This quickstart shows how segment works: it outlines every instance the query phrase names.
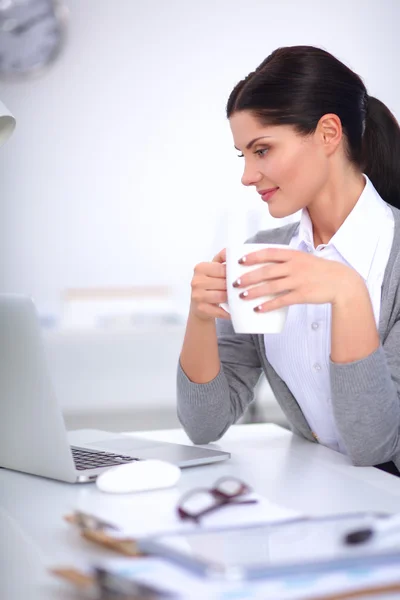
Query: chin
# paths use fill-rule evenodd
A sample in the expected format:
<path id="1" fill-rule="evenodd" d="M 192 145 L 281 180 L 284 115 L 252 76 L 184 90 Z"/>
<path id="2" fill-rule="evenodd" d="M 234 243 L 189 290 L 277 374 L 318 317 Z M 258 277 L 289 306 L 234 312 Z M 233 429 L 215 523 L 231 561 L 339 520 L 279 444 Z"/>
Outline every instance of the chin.
<path id="1" fill-rule="evenodd" d="M 280 219 L 288 217 L 298 212 L 302 207 L 301 199 L 297 199 L 294 201 L 289 197 L 282 194 L 280 189 L 271 199 L 267 204 L 270 215 L 274 218 Z"/>
<path id="2" fill-rule="evenodd" d="M 284 218 L 294 214 L 299 209 L 293 210 L 288 210 L 281 206 L 269 206 L 269 212 L 272 217 L 277 218 Z"/>

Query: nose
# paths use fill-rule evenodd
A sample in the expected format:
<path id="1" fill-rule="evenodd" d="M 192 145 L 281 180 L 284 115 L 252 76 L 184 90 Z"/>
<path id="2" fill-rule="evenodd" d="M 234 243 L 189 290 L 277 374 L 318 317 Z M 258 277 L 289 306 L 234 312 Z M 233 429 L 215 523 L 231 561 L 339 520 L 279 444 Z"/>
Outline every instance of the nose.
<path id="1" fill-rule="evenodd" d="M 262 176 L 262 175 L 258 170 L 253 167 L 251 167 L 247 164 L 245 164 L 245 166 L 241 181 L 244 186 L 248 186 L 255 185 L 261 180 Z"/>

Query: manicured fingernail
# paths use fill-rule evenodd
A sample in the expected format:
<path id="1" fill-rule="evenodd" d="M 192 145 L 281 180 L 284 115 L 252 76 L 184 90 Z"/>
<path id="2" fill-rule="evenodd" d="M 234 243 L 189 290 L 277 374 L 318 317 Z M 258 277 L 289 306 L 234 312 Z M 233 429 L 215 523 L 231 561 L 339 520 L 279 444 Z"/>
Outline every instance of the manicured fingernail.
<path id="1" fill-rule="evenodd" d="M 235 281 L 234 281 L 232 285 L 234 286 L 232 287 L 239 287 L 241 284 L 241 279 L 239 278 Z"/>
<path id="2" fill-rule="evenodd" d="M 253 310 L 256 312 L 262 312 L 263 307 L 261 306 L 263 305 L 260 305 L 256 307 Z"/>
<path id="3" fill-rule="evenodd" d="M 244 298 L 248 296 L 248 291 L 243 291 L 243 292 L 239 294 L 240 299 L 241 298 Z"/>
<path id="4" fill-rule="evenodd" d="M 246 256 L 243 257 L 238 260 L 239 265 L 240 264 L 242 264 L 246 262 Z"/>

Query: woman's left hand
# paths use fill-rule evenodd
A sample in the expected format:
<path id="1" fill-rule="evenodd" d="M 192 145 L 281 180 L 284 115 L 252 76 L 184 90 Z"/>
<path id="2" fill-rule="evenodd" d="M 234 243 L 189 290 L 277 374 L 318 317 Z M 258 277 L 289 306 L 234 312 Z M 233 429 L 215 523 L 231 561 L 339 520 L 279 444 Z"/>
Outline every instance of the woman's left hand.
<path id="1" fill-rule="evenodd" d="M 260 268 L 247 273 L 234 283 L 234 287 L 244 289 L 240 295 L 244 300 L 248 300 L 263 296 L 280 294 L 279 296 L 258 306 L 255 310 L 259 312 L 266 312 L 285 306 L 300 304 L 317 304 L 330 303 L 334 305 L 353 297 L 357 290 L 366 289 L 363 279 L 354 269 L 339 262 L 318 257 L 305 252 L 291 249 L 269 248 L 247 254 L 244 258 L 240 259 L 240 264 L 247 265 L 261 264 Z"/>

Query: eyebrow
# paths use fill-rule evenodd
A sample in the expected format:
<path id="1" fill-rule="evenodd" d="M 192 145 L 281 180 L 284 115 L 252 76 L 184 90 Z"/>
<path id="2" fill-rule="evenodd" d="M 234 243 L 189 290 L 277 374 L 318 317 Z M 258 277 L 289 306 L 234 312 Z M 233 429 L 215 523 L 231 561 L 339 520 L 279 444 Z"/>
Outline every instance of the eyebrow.
<path id="1" fill-rule="evenodd" d="M 256 138 L 251 141 L 247 144 L 246 149 L 250 149 L 254 144 L 256 142 L 261 139 L 273 137 L 271 136 L 263 136 Z M 239 151 L 241 150 L 235 146 L 235 149 Z"/>

